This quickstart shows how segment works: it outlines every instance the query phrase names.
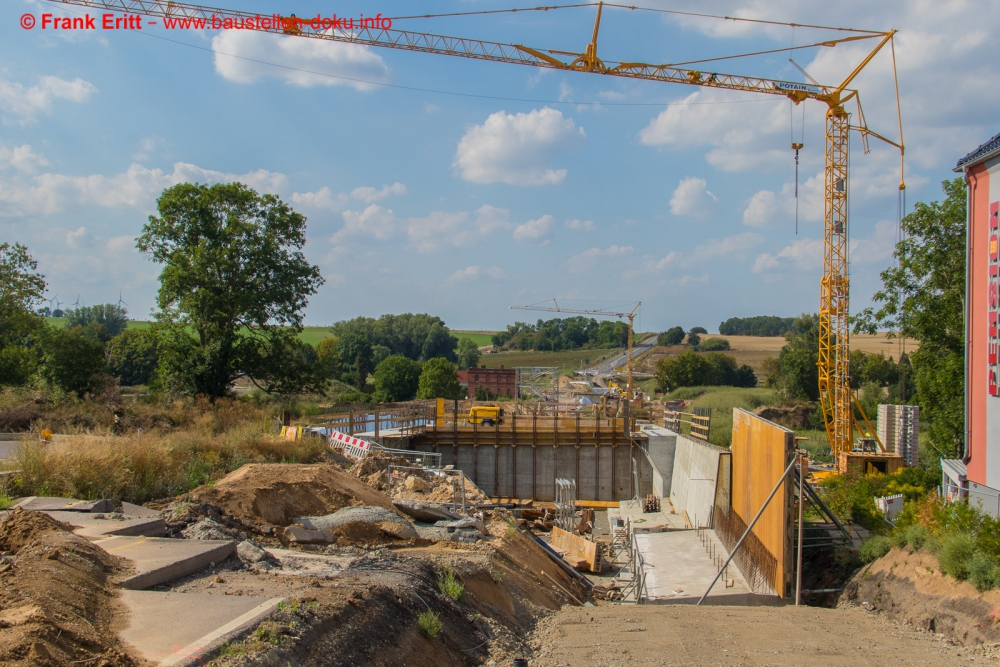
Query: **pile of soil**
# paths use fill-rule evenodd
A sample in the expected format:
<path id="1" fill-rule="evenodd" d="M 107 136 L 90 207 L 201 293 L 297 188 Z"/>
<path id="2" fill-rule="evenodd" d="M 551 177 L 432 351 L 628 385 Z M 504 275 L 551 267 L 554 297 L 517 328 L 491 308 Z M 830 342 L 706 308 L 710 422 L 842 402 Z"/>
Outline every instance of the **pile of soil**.
<path id="1" fill-rule="evenodd" d="M 911 553 L 906 549 L 892 549 L 887 555 L 862 568 L 845 587 L 838 606 L 860 606 L 870 611 L 876 611 L 889 618 L 931 632 L 944 634 L 967 646 L 1000 642 L 1000 590 L 979 593 L 969 582 L 961 582 L 941 573 L 937 559 L 934 555 L 921 551 Z"/>
<path id="2" fill-rule="evenodd" d="M 397 457 L 380 450 L 372 450 L 362 460 L 355 463 L 349 470 L 350 474 L 376 489 L 384 492 L 388 490 L 388 479 L 387 472 L 389 464 L 401 466 L 409 466 L 413 464 L 402 457 Z"/>
<path id="3" fill-rule="evenodd" d="M 189 493 L 193 501 L 218 505 L 227 514 L 250 526 L 261 528 L 272 526 L 289 526 L 297 517 L 327 515 L 347 506 L 370 505 L 393 510 L 390 499 L 334 465 L 322 464 L 248 464 L 228 475 L 213 485 L 200 487 Z"/>
<path id="4" fill-rule="evenodd" d="M 399 499 L 437 503 L 453 503 L 455 498 L 454 489 L 459 477 L 453 475 L 447 476 L 429 471 L 404 471 L 410 474 L 405 474 L 401 470 L 399 477 L 393 481 L 392 495 L 393 499 Z M 490 502 L 490 498 L 469 479 L 465 477 L 465 493 L 466 503 L 473 504 Z"/>
<path id="5" fill-rule="evenodd" d="M 4 553 L 0 565 L 0 664 L 49 667 L 85 664 L 106 667 L 127 667 L 143 664 L 141 660 L 130 656 L 118 639 L 116 631 L 128 616 L 108 578 L 127 573 L 126 563 L 70 532 L 71 527 L 39 512 L 25 511 L 17 508 L 0 525 L 0 548 Z"/>
<path id="6" fill-rule="evenodd" d="M 811 404 L 805 403 L 781 406 L 762 406 L 753 412 L 759 417 L 781 425 L 793 430 L 807 429 L 811 427 L 809 417 L 816 410 Z"/>

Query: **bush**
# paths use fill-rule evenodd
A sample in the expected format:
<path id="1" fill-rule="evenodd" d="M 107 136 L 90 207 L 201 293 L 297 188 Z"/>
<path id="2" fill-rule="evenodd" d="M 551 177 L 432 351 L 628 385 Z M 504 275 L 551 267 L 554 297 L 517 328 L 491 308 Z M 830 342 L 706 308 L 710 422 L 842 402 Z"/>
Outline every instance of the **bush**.
<path id="1" fill-rule="evenodd" d="M 961 580 L 967 579 L 969 575 L 969 564 L 975 552 L 975 540 L 970 533 L 961 532 L 950 534 L 942 540 L 938 558 L 943 573 L 950 575 L 956 579 Z"/>
<path id="2" fill-rule="evenodd" d="M 419 614 L 417 621 L 421 634 L 428 638 L 434 638 L 439 634 L 443 627 L 438 614 L 429 610 Z"/>
<path id="3" fill-rule="evenodd" d="M 151 381 L 158 362 L 157 346 L 158 342 L 155 334 L 150 329 L 129 329 L 112 338 L 106 345 L 109 371 L 112 376 L 116 377 L 123 386 L 147 385 Z"/>
<path id="4" fill-rule="evenodd" d="M 682 328 L 678 326 L 675 326 L 659 334 L 657 340 L 657 344 L 661 346 L 670 346 L 677 345 L 683 342 L 685 334 Z"/>
<path id="5" fill-rule="evenodd" d="M 893 545 L 887 537 L 879 535 L 880 536 L 873 536 L 866 540 L 860 547 L 859 554 L 863 562 L 870 563 L 882 557 L 888 553 Z"/>
<path id="6" fill-rule="evenodd" d="M 464 597 L 464 586 L 457 579 L 453 568 L 447 564 L 441 564 L 438 581 L 438 586 L 442 594 L 459 603 Z"/>
<path id="7" fill-rule="evenodd" d="M 913 551 L 917 551 L 925 545 L 928 537 L 928 531 L 923 525 L 913 525 L 906 528 L 903 532 L 905 538 L 905 542 Z"/>
<path id="8" fill-rule="evenodd" d="M 993 589 L 1000 583 L 1000 567 L 994 559 L 981 552 L 976 551 L 968 562 L 968 577 L 970 582 L 981 592 Z"/>
<path id="9" fill-rule="evenodd" d="M 101 375 L 106 371 L 106 362 L 104 346 L 100 341 L 86 334 L 82 327 L 76 327 L 47 331 L 42 341 L 42 349 L 45 356 L 41 374 L 52 385 L 58 387 L 67 392 L 73 392 L 82 397 L 85 393 L 95 390 L 99 384 Z"/>
<path id="10" fill-rule="evenodd" d="M 705 341 L 699 345 L 699 351 L 727 351 L 731 349 L 729 341 L 723 338 L 713 338 Z"/>

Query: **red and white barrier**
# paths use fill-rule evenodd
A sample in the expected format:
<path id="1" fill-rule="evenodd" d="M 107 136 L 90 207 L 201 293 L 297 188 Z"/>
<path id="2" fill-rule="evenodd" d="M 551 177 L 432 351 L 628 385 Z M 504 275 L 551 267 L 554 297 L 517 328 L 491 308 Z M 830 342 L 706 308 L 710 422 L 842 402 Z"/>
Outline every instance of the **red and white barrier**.
<path id="1" fill-rule="evenodd" d="M 335 431 L 329 437 L 330 446 L 342 451 L 345 456 L 354 460 L 360 460 L 366 456 L 370 451 L 371 445 L 370 441 L 360 439 Z"/>

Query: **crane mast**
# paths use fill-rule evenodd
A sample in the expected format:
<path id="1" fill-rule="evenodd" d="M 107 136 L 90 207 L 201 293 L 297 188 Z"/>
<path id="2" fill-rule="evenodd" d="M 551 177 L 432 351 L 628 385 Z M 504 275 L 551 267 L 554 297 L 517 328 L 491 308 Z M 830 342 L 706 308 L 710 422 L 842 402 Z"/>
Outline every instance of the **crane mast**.
<path id="1" fill-rule="evenodd" d="M 852 403 L 860 410 L 850 388 L 849 350 L 848 175 L 849 132 L 859 131 L 867 153 L 869 136 L 900 149 L 900 190 L 905 188 L 902 175 L 904 150 L 901 118 L 899 124 L 900 138 L 898 143 L 868 128 L 861 106 L 859 92 L 847 87 L 885 45 L 891 43 L 897 31 L 849 30 L 854 34 L 809 45 L 823 47 L 869 39 L 879 40 L 872 50 L 839 86 L 807 84 L 770 78 L 701 71 L 679 65 L 605 61 L 598 58 L 597 42 L 604 3 L 599 3 L 591 42 L 579 53 L 426 33 L 366 26 L 354 27 L 349 31 L 328 29 L 304 19 L 274 21 L 269 28 L 254 28 L 261 31 L 322 40 L 535 67 L 789 97 L 796 105 L 810 99 L 827 105 L 825 140 L 824 221 L 824 265 L 820 288 L 818 369 L 820 401 L 833 457 L 852 450 L 855 421 Z M 66 4 L 155 17 L 255 19 L 258 14 L 168 0 L 47 0 L 55 4 Z M 856 101 L 858 125 L 852 125 L 845 104 Z M 629 363 L 629 390 L 633 389 L 631 355 Z M 631 315 L 629 319 L 629 350 L 632 342 Z M 899 108 L 897 84 L 897 113 Z"/>

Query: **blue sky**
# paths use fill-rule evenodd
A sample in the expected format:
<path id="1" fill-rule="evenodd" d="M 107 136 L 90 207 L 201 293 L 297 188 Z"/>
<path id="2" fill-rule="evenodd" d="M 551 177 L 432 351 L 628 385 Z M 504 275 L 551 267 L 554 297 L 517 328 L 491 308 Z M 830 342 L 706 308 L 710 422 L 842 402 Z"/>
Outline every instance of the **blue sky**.
<path id="1" fill-rule="evenodd" d="M 438 314 L 453 328 L 497 328 L 536 316 L 507 308 L 557 297 L 568 307 L 596 308 L 642 300 L 641 329 L 701 325 L 713 332 L 725 317 L 816 311 L 821 267 L 823 107 L 815 103 L 790 110 L 789 101 L 768 97 L 234 31 L 162 30 L 65 32 L 19 27 L 22 13 L 80 16 L 88 10 L 38 1 L 8 0 L 0 13 L 0 239 L 28 245 L 60 301 L 91 304 L 124 299 L 133 317 L 146 318 L 154 306 L 159 268 L 134 249 L 134 242 L 163 188 L 182 181 L 214 182 L 238 180 L 280 196 L 309 218 L 306 253 L 327 279 L 306 310 L 306 324 L 322 325 L 353 316 L 412 311 Z M 935 199 L 956 160 L 996 133 L 1000 77 L 988 37 L 1000 28 L 1000 0 L 812 3 L 806 0 L 734 0 L 709 3 L 713 13 L 805 23 L 900 30 L 896 43 L 907 150 L 907 204 Z M 828 38 L 832 33 L 605 8 L 598 53 L 607 60 L 663 63 L 790 46 Z M 851 155 L 852 312 L 867 306 L 896 239 L 898 153 L 876 141 L 866 156 L 855 134 Z M 593 29 L 594 7 L 555 11 L 398 21 L 395 27 L 575 52 L 583 49 Z M 386 2 L 297 3 L 297 15 L 405 15 L 508 8 L 495 1 Z M 870 127 L 897 138 L 890 56 L 885 51 L 857 81 Z M 792 57 L 822 83 L 837 83 L 863 56 L 864 43 L 798 51 Z M 729 72 L 802 80 L 784 52 L 704 67 Z M 803 133 L 798 235 L 794 233 L 790 133 Z M 706 2 L 648 0 L 647 7 L 706 12 Z M 229 0 L 228 7 L 269 14 L 284 3 Z"/>

